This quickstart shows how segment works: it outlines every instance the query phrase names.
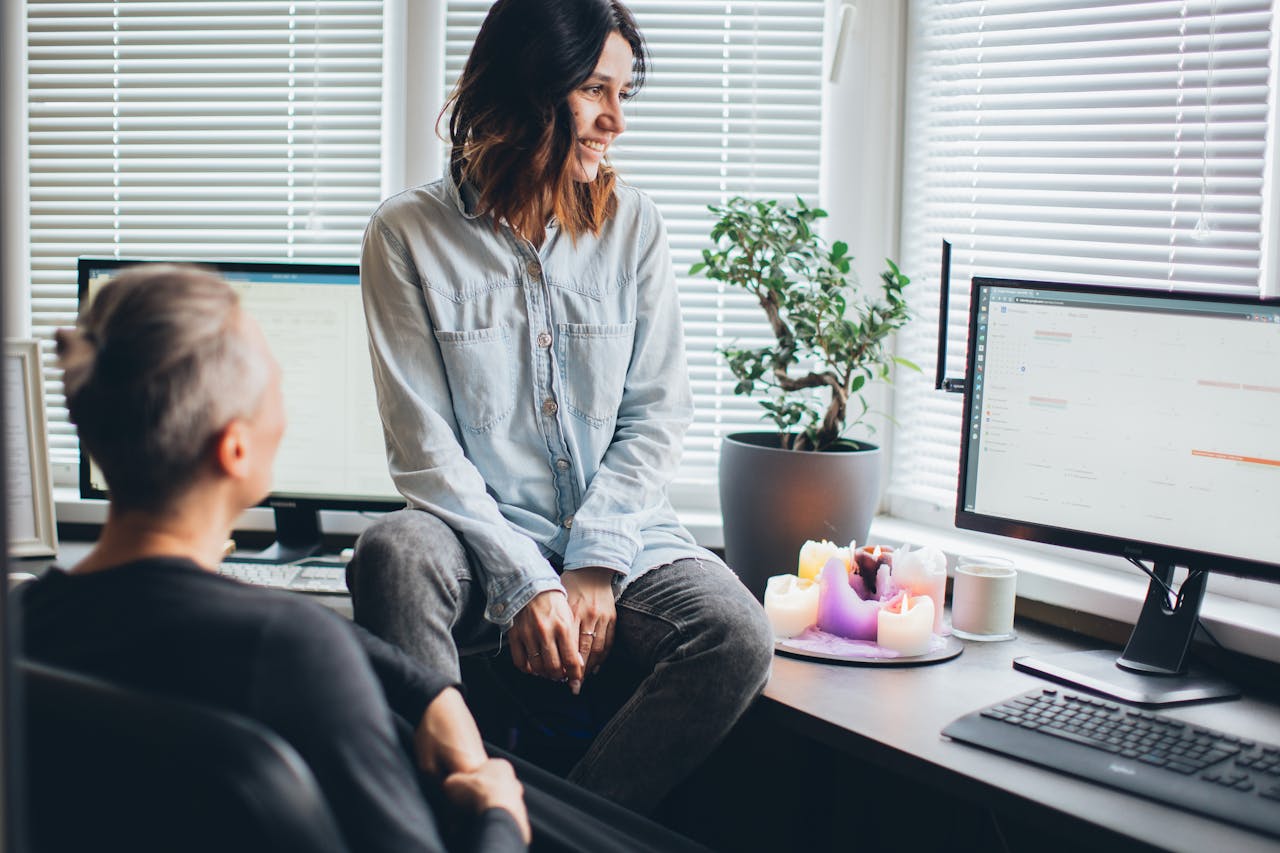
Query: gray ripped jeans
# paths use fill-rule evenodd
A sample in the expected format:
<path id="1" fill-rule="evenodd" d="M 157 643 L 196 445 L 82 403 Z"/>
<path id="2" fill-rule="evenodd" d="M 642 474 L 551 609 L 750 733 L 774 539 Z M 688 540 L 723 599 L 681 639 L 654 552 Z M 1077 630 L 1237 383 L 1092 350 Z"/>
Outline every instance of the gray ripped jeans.
<path id="1" fill-rule="evenodd" d="M 642 813 L 651 811 L 669 791 L 703 761 L 762 690 L 768 677 L 774 641 L 762 608 L 732 572 L 718 563 L 688 558 L 650 571 L 625 588 L 618 600 L 614 646 L 600 677 L 613 664 L 640 673 L 638 684 L 604 726 L 569 775 L 570 781 Z M 388 514 L 363 533 L 347 572 L 356 621 L 399 646 L 434 670 L 460 678 L 459 649 L 498 641 L 497 628 L 483 619 L 484 589 L 474 581 L 470 556 L 450 528 L 431 514 L 411 509 Z"/>

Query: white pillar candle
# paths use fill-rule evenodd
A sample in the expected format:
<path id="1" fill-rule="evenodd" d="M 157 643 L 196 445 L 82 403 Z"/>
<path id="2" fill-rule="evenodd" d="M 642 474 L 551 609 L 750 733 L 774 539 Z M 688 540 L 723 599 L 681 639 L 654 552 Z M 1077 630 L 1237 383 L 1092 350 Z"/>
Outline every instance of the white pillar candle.
<path id="1" fill-rule="evenodd" d="M 933 632 L 934 608 L 932 600 L 926 596 L 914 596 L 905 591 L 881 607 L 878 615 L 877 634 L 877 645 L 892 650 L 904 656 L 914 656 L 924 654 L 929 650 Z"/>
<path id="2" fill-rule="evenodd" d="M 930 547 L 911 549 L 905 546 L 894 553 L 892 567 L 892 577 L 898 588 L 907 590 L 914 596 L 926 596 L 932 601 L 934 614 L 933 633 L 942 634 L 944 630 L 943 619 L 946 584 L 946 557 L 940 550 Z"/>
<path id="3" fill-rule="evenodd" d="M 820 587 L 817 583 L 791 575 L 779 575 L 768 578 L 764 599 L 766 613 L 776 638 L 788 638 L 799 634 L 815 624 L 817 620 Z"/>

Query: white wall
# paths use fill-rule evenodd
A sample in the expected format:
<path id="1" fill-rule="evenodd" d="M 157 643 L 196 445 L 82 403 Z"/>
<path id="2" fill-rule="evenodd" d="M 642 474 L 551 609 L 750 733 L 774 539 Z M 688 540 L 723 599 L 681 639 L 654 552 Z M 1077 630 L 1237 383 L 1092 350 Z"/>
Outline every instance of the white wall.
<path id="1" fill-rule="evenodd" d="M 6 337 L 28 337 L 30 333 L 29 302 L 30 266 L 28 224 L 27 117 L 26 72 L 26 3 L 21 0 L 7 0 L 0 5 L 0 63 L 4 64 L 0 82 L 0 131 L 3 135 L 3 146 L 0 151 L 0 242 L 3 246 L 0 256 L 0 290 L 4 293 L 3 332 Z"/>
<path id="2" fill-rule="evenodd" d="M 849 244 L 859 282 L 868 292 L 879 287 L 885 257 L 900 261 L 901 160 L 905 74 L 906 3 L 901 0 L 828 0 L 826 47 L 821 182 L 823 189 L 822 206 L 830 213 L 823 232 L 828 241 L 843 240 Z M 888 467 L 892 456 L 890 423 L 881 416 L 868 417 L 876 432 L 868 434 L 851 431 L 851 437 L 872 441 L 882 447 L 882 484 L 888 481 Z M 892 411 L 892 387 L 880 382 L 872 384 L 864 395 L 873 412 Z"/>
<path id="3" fill-rule="evenodd" d="M 384 141 L 382 175 L 382 194 L 385 198 L 406 188 L 417 186 L 437 178 L 444 153 L 444 142 L 436 135 L 435 123 L 441 107 L 445 75 L 444 52 L 425 48 L 439 42 L 446 25 L 446 0 L 387 0 L 384 10 L 384 47 L 383 102 Z"/>

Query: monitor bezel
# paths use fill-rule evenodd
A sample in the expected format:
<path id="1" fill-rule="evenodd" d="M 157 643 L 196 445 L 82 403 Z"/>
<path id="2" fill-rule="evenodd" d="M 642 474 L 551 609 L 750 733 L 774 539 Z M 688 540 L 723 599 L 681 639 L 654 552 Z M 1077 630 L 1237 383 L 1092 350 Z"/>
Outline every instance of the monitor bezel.
<path id="1" fill-rule="evenodd" d="M 219 272 L 233 273 L 240 271 L 286 271 L 294 273 L 327 273 L 359 276 L 359 264 L 332 262 L 300 262 L 250 259 L 220 260 L 176 258 L 118 258 L 106 256 L 80 256 L 77 266 L 77 312 L 84 302 L 89 288 L 89 271 L 107 266 L 122 269 L 131 265 L 165 263 L 192 264 Z M 361 498 L 339 495 L 332 496 L 273 490 L 256 506 L 282 510 L 389 511 L 401 509 L 406 505 L 404 497 Z M 88 454 L 81 448 L 79 467 L 80 496 L 85 499 L 109 500 L 108 492 L 92 487 Z"/>
<path id="2" fill-rule="evenodd" d="M 976 276 L 971 281 L 968 326 L 968 340 L 963 401 L 962 439 L 960 447 L 955 524 L 958 528 L 1045 544 L 1197 570 L 1211 571 L 1280 583 L 1280 564 L 1136 539 L 1127 538 L 966 510 L 970 440 L 969 435 L 975 387 L 976 348 L 971 344 L 977 337 L 979 295 L 983 288 L 1044 290 L 1053 292 L 1090 293 L 1109 296 L 1155 298 L 1173 301 L 1209 301 L 1235 305 L 1277 308 L 1277 301 L 1243 294 L 1173 291 Z"/>

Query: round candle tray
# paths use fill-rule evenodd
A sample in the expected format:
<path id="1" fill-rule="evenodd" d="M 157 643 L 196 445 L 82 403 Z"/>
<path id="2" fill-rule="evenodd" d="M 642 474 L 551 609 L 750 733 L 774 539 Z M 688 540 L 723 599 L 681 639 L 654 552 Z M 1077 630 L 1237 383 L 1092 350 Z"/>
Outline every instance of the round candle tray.
<path id="1" fill-rule="evenodd" d="M 796 637 L 775 640 L 775 652 L 790 657 L 854 666 L 915 666 L 933 664 L 952 659 L 960 655 L 964 648 L 963 641 L 953 636 L 933 636 L 929 650 L 922 655 L 902 656 L 871 642 L 850 640 L 811 628 Z"/>

